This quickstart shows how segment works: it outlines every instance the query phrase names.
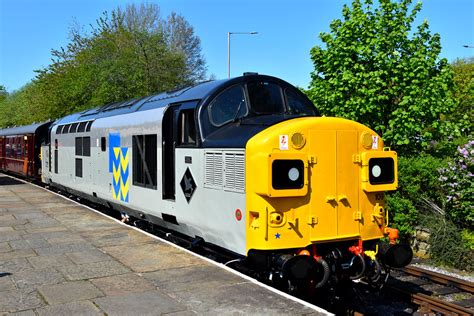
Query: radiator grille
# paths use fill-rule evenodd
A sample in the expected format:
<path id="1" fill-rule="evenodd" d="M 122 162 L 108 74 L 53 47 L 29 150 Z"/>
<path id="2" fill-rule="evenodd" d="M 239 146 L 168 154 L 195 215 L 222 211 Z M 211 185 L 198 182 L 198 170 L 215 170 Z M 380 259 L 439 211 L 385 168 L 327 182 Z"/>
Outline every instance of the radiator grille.
<path id="1" fill-rule="evenodd" d="M 205 187 L 220 189 L 222 189 L 223 185 L 223 171 L 222 152 L 205 152 Z"/>
<path id="2" fill-rule="evenodd" d="M 241 152 L 232 152 L 221 151 L 217 152 L 205 152 L 205 187 L 217 189 L 223 189 L 227 191 L 241 192 L 241 193 L 245 192 L 245 155 Z"/>

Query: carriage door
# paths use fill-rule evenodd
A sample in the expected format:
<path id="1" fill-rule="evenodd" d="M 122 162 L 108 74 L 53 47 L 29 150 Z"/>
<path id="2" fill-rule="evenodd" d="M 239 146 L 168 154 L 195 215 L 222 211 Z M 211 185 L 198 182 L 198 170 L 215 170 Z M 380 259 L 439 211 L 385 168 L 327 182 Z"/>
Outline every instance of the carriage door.
<path id="1" fill-rule="evenodd" d="M 175 150 L 177 139 L 177 125 L 179 109 L 179 106 L 171 106 L 166 109 L 163 117 L 162 128 L 162 194 L 163 200 L 175 200 Z"/>
<path id="2" fill-rule="evenodd" d="M 3 163 L 4 165 L 5 149 L 5 137 L 0 137 L 0 169 L 2 169 L 4 168 Z"/>

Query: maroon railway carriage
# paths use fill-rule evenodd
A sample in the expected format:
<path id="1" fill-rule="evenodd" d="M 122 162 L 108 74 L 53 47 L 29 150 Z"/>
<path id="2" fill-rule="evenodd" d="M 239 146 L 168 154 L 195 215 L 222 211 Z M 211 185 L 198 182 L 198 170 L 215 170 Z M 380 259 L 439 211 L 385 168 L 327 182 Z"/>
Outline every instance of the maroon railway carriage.
<path id="1" fill-rule="evenodd" d="M 2 129 L 0 129 L 0 170 L 14 173 L 25 177 L 39 179 L 41 178 L 41 143 L 48 143 L 49 128 L 52 122 L 40 123 L 24 126 Z"/>

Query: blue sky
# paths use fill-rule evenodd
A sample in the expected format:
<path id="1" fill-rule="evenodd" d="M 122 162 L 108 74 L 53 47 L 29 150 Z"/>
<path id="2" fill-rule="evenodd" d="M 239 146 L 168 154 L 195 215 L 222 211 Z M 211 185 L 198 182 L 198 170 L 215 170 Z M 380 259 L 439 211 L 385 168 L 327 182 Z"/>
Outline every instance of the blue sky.
<path id="1" fill-rule="evenodd" d="M 231 41 L 231 75 L 236 76 L 248 71 L 277 76 L 298 86 L 307 87 L 310 80 L 310 73 L 313 69 L 309 54 L 310 49 L 317 44 L 321 44 L 317 34 L 329 30 L 329 24 L 332 20 L 341 16 L 342 4 L 352 2 L 345 0 L 173 0 L 152 1 L 148 3 L 156 3 L 160 6 L 163 18 L 173 11 L 184 16 L 194 28 L 201 40 L 202 50 L 208 65 L 208 75 L 212 74 L 217 78 L 227 78 L 227 32 L 259 31 L 258 35 L 233 35 Z M 140 3 L 144 1 L 96 0 L 0 0 L 0 85 L 4 85 L 10 92 L 19 88 L 35 77 L 34 70 L 47 66 L 50 62 L 50 50 L 68 44 L 68 29 L 74 21 L 87 27 L 105 12 L 130 3 Z M 442 56 L 450 60 L 474 56 L 474 48 L 465 48 L 461 45 L 474 46 L 474 0 L 423 0 L 423 10 L 418 14 L 417 25 L 426 18 L 429 22 L 431 31 L 439 33 L 442 39 Z"/>

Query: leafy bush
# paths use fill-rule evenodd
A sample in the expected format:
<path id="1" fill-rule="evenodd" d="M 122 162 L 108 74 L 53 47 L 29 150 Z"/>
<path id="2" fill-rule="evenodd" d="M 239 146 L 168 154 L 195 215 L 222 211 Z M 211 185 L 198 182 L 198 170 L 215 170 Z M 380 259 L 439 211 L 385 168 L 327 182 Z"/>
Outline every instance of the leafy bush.
<path id="1" fill-rule="evenodd" d="M 474 218 L 473 201 L 473 171 L 474 140 L 458 147 L 453 160 L 442 159 L 426 154 L 415 157 L 399 157 L 399 189 L 395 192 L 387 194 L 387 202 L 393 226 L 399 229 L 403 240 L 408 240 L 414 232 L 416 227 L 423 227 L 430 232 L 429 245 L 430 256 L 434 263 L 472 271 L 474 267 L 474 235 L 472 228 Z"/>
<path id="2" fill-rule="evenodd" d="M 439 178 L 440 184 L 446 196 L 446 210 L 447 214 L 459 227 L 463 227 L 472 230 L 474 226 L 474 183 L 473 179 L 474 167 L 474 140 L 471 140 L 463 146 L 459 146 L 454 157 L 453 161 L 449 162 L 447 167 L 439 169 L 440 176 Z"/>
<path id="3" fill-rule="evenodd" d="M 418 223 L 418 211 L 413 204 L 411 200 L 405 197 L 399 192 L 396 192 L 387 196 L 387 202 L 388 208 L 390 212 L 390 220 L 397 229 L 399 229 L 400 235 L 403 240 L 407 240 L 414 231 L 414 229 Z"/>
<path id="4" fill-rule="evenodd" d="M 432 213 L 430 214 L 424 214 L 420 216 L 421 219 L 420 224 L 425 227 L 430 231 L 430 236 L 428 242 L 430 246 L 430 257 L 433 262 L 439 265 L 443 265 L 453 267 L 470 271 L 474 270 L 474 240 L 473 233 L 466 230 L 461 233 L 459 229 L 453 222 L 441 215 Z"/>
<path id="5" fill-rule="evenodd" d="M 425 154 L 415 157 L 399 157 L 399 189 L 395 192 L 387 194 L 387 202 L 390 213 L 390 217 L 395 227 L 399 229 L 402 237 L 407 238 L 413 233 L 416 226 L 419 225 L 419 215 L 421 211 L 427 211 L 432 210 L 433 204 L 438 205 L 443 205 L 444 201 L 444 195 L 439 180 L 438 170 L 446 165 L 444 160 Z"/>

